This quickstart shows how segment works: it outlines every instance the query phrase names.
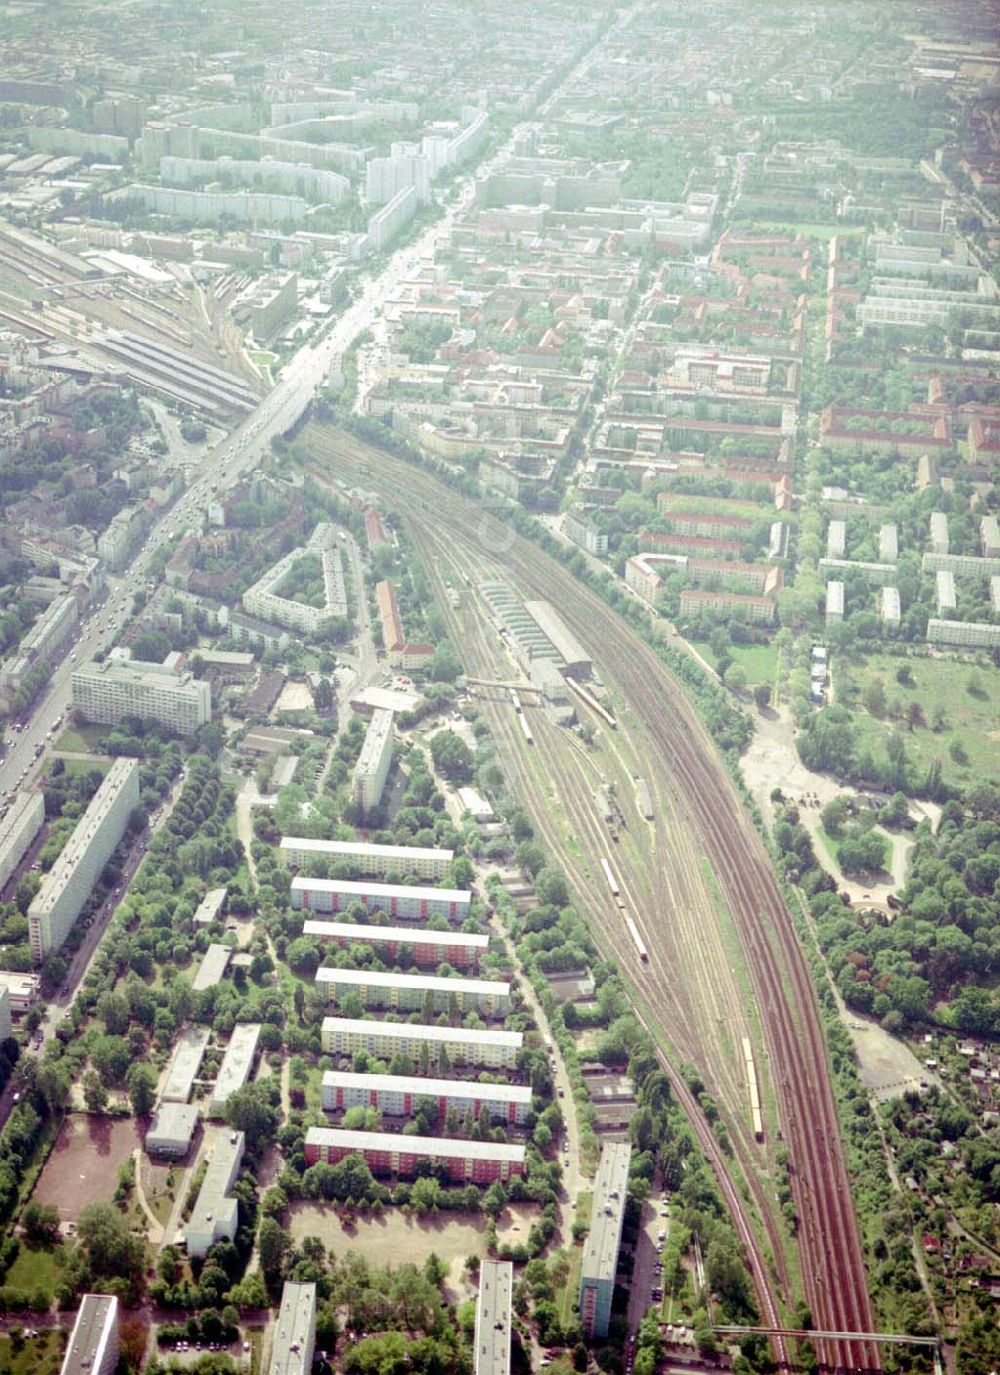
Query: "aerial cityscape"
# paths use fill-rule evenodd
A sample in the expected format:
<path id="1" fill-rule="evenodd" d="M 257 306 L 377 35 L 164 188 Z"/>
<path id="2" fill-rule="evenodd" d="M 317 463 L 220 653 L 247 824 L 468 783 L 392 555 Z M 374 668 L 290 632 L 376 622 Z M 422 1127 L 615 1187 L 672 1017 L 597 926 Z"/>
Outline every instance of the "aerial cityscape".
<path id="1" fill-rule="evenodd" d="M 469 0 L 0 0 L 0 1375 L 678 1375 L 682 1372 L 997 1375 L 1000 1353 L 1000 14 L 996 0 L 518 0 L 507 6 Z"/>

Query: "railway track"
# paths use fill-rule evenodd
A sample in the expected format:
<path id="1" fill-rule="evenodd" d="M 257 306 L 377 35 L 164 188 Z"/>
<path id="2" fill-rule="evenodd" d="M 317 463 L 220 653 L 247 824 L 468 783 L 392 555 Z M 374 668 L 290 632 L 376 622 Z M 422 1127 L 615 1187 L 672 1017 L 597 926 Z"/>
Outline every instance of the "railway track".
<path id="1" fill-rule="evenodd" d="M 600 598 L 530 542 L 514 536 L 502 555 L 491 555 L 521 591 L 552 600 L 582 643 L 599 646 L 597 660 L 647 734 L 709 860 L 739 934 L 764 1027 L 784 1136 L 791 1157 L 804 1288 L 817 1328 L 840 1332 L 873 1330 L 866 1276 L 811 980 L 790 915 L 780 893 L 767 856 L 707 735 L 682 689 L 656 656 Z M 461 545 L 482 564 L 476 533 L 481 514 L 474 502 L 449 489 L 423 470 L 365 445 L 345 433 L 311 431 L 321 453 L 354 478 L 362 468 L 365 487 L 382 488 L 392 506 L 408 500 L 408 523 L 439 551 Z M 880 1369 L 879 1354 L 873 1343 L 840 1340 L 818 1343 L 820 1363 L 834 1370 Z"/>

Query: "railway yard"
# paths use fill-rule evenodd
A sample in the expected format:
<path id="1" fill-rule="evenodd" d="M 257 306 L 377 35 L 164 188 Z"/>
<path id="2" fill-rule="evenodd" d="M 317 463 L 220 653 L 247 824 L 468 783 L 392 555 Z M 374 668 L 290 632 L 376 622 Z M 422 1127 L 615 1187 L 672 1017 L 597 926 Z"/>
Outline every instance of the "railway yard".
<path id="1" fill-rule="evenodd" d="M 573 633 L 596 650 L 594 658 L 618 725 L 602 738 L 601 766 L 631 816 L 611 861 L 650 960 L 642 962 L 608 887 L 601 860 L 608 852 L 608 830 L 593 800 L 593 767 L 540 710 L 527 709 L 535 742 L 529 745 L 506 700 L 487 702 L 503 763 L 544 839 L 578 861 L 570 867 L 574 888 L 608 953 L 620 961 L 660 1042 L 697 1067 L 725 1122 L 739 1171 L 733 1171 L 676 1072 L 671 1079 L 719 1176 L 751 1259 L 767 1325 L 777 1326 L 782 1303 L 793 1297 L 791 1267 L 796 1267 L 817 1328 L 831 1332 L 872 1331 L 866 1276 L 811 980 L 795 930 L 762 845 L 711 742 L 678 683 L 657 658 L 600 599 L 555 562 L 510 530 L 498 556 L 477 537 L 482 512 L 431 476 L 339 432 L 314 427 L 305 433 L 316 471 L 363 489 L 375 488 L 403 517 L 416 547 L 434 573 L 441 606 L 449 605 L 445 589 L 500 572 L 523 594 L 555 601 Z M 511 672 L 483 606 L 470 596 L 449 612 L 470 673 L 496 681 Z M 774 1159 L 777 1132 L 788 1148 L 799 1227 L 797 1241 L 783 1234 L 766 1178 Z M 763 1052 L 759 1071 L 776 1108 L 762 1144 L 756 1141 L 742 1039 L 756 1040 Z M 820 1357 L 838 1368 L 879 1368 L 879 1351 L 870 1343 L 840 1341 Z M 630 802 L 640 775 L 652 790 L 658 819 L 650 826 Z M 762 1024 L 753 1026 L 738 980 L 739 962 L 743 962 Z M 739 939 L 736 948 L 725 939 L 730 919 Z"/>

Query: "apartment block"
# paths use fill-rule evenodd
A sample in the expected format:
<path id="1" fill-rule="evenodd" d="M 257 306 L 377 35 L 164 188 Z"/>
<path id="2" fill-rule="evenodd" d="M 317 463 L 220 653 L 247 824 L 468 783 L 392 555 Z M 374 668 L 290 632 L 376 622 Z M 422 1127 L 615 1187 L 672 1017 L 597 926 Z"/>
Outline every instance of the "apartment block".
<path id="1" fill-rule="evenodd" d="M 413 975 L 367 969 L 360 970 L 320 967 L 315 976 L 318 985 L 326 987 L 329 1001 L 333 1004 L 355 994 L 366 1007 L 409 1012 L 422 1011 L 429 1005 L 435 1015 L 454 1013 L 460 1015 L 474 1010 L 487 1017 L 504 1016 L 510 1007 L 510 985 L 504 982 L 458 977 L 447 978 L 428 975 Z"/>
<path id="2" fill-rule="evenodd" d="M 957 593 L 954 573 L 948 570 L 941 570 L 936 573 L 936 592 L 937 608 L 939 613 L 946 611 L 954 611 L 957 606 Z"/>
<path id="3" fill-rule="evenodd" d="M 950 621 L 931 618 L 928 622 L 927 631 L 927 643 L 961 648 L 976 648 L 993 649 L 1000 648 L 1000 625 L 981 622 Z"/>
<path id="4" fill-rule="evenodd" d="M 360 944 L 372 948 L 384 962 L 435 968 L 444 962 L 458 968 L 475 968 L 488 946 L 489 936 L 448 931 L 313 920 L 305 920 L 302 934 L 336 944 L 341 950 Z"/>
<path id="5" fill-rule="evenodd" d="M 579 1305 L 582 1325 L 588 1338 L 605 1337 L 608 1332 L 628 1184 L 631 1148 L 627 1142 L 606 1142 L 603 1146 L 594 1188 L 590 1228 L 584 1248 L 581 1271 Z"/>
<path id="6" fill-rule="evenodd" d="M 889 632 L 899 628 L 901 618 L 901 608 L 900 595 L 898 589 L 894 587 L 883 587 L 881 591 L 880 619 L 884 628 Z"/>
<path id="7" fill-rule="evenodd" d="M 880 563 L 895 563 L 898 558 L 898 532 L 896 524 L 888 523 L 880 526 L 878 541 L 878 558 Z"/>
<path id="8" fill-rule="evenodd" d="M 188 673 L 177 673 L 152 664 L 107 661 L 92 663 L 75 670 L 71 676 L 71 706 L 89 721 L 114 725 L 129 716 L 157 723 L 180 735 L 189 736 L 211 720 L 211 690 L 207 680 L 198 680 Z"/>
<path id="9" fill-rule="evenodd" d="M 568 538 L 585 549 L 586 552 L 596 557 L 605 557 L 608 551 L 608 538 L 586 514 L 571 507 L 564 519 L 564 530 Z"/>
<path id="10" fill-rule="evenodd" d="M 699 616 L 707 610 L 719 611 L 750 623 L 773 624 L 777 616 L 777 605 L 771 598 L 718 590 L 714 591 L 685 588 L 680 593 L 680 611 L 682 615 Z"/>
<path id="11" fill-rule="evenodd" d="M 270 1358 L 267 1375 L 311 1375 L 315 1347 L 317 1296 L 316 1283 L 302 1283 L 285 1280 L 283 1287 L 281 1301 L 276 1321 L 272 1330 Z"/>
<path id="12" fill-rule="evenodd" d="M 360 754 L 356 763 L 353 776 L 354 801 L 366 812 L 378 806 L 381 800 L 393 755 L 394 729 L 394 714 L 391 710 L 377 709 L 372 713 Z"/>
<path id="13" fill-rule="evenodd" d="M 1000 558 L 1000 521 L 996 515 L 983 516 L 980 522 L 980 536 L 981 550 L 983 557 L 993 559 Z"/>
<path id="14" fill-rule="evenodd" d="M 832 580 L 827 583 L 826 594 L 825 621 L 827 626 L 842 622 L 844 614 L 844 603 L 845 595 L 843 582 Z"/>
<path id="15" fill-rule="evenodd" d="M 291 907 L 296 910 L 308 910 L 325 914 L 335 914 L 359 903 L 369 910 L 384 913 L 396 921 L 426 922 L 432 918 L 442 916 L 455 926 L 464 923 L 471 912 L 471 893 L 467 891 L 416 886 L 315 878 L 296 875 L 291 883 Z M 416 939 L 416 933 L 411 933 L 411 940 Z"/>
<path id="16" fill-rule="evenodd" d="M 969 554 L 937 554 L 928 552 L 923 555 L 921 563 L 923 573 L 951 572 L 955 577 L 976 578 L 987 581 L 994 576 L 1000 574 L 1000 558 L 987 558 Z"/>
<path id="17" fill-rule="evenodd" d="M 187 1104 L 211 1038 L 210 1028 L 191 1025 L 185 1028 L 180 1034 L 174 1046 L 160 1093 L 160 1103 Z"/>
<path id="18" fill-rule="evenodd" d="M 351 1154 L 361 1154 L 374 1174 L 397 1177 L 413 1177 L 422 1163 L 429 1162 L 443 1168 L 452 1183 L 472 1183 L 487 1186 L 495 1181 L 503 1182 L 524 1174 L 525 1146 L 451 1138 L 439 1138 L 316 1127 L 309 1127 L 305 1141 L 305 1156 L 309 1165 L 322 1161 L 333 1164 Z"/>
<path id="19" fill-rule="evenodd" d="M 453 850 L 351 842 L 316 840 L 309 838 L 283 837 L 280 843 L 281 856 L 289 865 L 297 867 L 318 860 L 324 860 L 330 864 L 342 863 L 361 873 L 376 876 L 391 874 L 438 880 L 445 876 L 454 858 Z"/>
<path id="20" fill-rule="evenodd" d="M 233 1240 L 238 1224 L 238 1201 L 231 1191 L 239 1172 L 245 1149 L 244 1133 L 217 1128 L 205 1134 L 208 1165 L 191 1217 L 183 1228 L 188 1257 L 202 1258 L 214 1244 L 223 1239 Z"/>
<path id="21" fill-rule="evenodd" d="M 474 1340 L 474 1375 L 510 1375 L 512 1286 L 512 1262 L 484 1258 L 480 1264 Z"/>
<path id="22" fill-rule="evenodd" d="M 131 815 L 139 803 L 139 765 L 136 760 L 123 758 L 115 761 L 51 870 L 45 877 L 28 910 L 29 936 L 33 958 L 38 965 L 62 946 L 102 870 L 122 838 Z"/>
<path id="23" fill-rule="evenodd" d="M 39 792 L 15 793 L 7 814 L 0 823 L 0 890 L 4 887 L 43 826 L 45 810 L 43 793 Z"/>
<path id="24" fill-rule="evenodd" d="M 947 514 L 941 512 L 933 512 L 930 518 L 930 540 L 932 553 L 947 555 L 950 547 L 950 539 Z"/>
<path id="25" fill-rule="evenodd" d="M 327 534 L 332 527 L 320 525 L 305 548 L 293 551 L 280 560 L 243 594 L 242 603 L 245 611 L 268 622 L 307 634 L 314 634 L 326 618 L 347 616 L 348 604 L 342 557 L 339 549 L 330 547 Z M 318 556 L 321 562 L 324 584 L 324 605 L 317 607 L 281 595 L 279 589 L 297 565 L 310 554 Z"/>
<path id="26" fill-rule="evenodd" d="M 90 1293 L 83 1296 L 72 1330 L 59 1375 L 115 1375 L 120 1355 L 118 1299 L 113 1296 Z"/>
<path id="27" fill-rule="evenodd" d="M 370 1107 L 387 1116 L 412 1118 L 422 1102 L 433 1101 L 441 1122 L 451 1108 L 463 1118 L 469 1110 L 477 1121 L 484 1107 L 493 1121 L 510 1125 L 522 1125 L 531 1111 L 532 1092 L 530 1087 L 505 1083 L 487 1083 L 480 1079 L 466 1080 L 326 1071 L 322 1079 L 321 1098 L 323 1109 L 330 1112 L 344 1111 L 355 1106 Z"/>
<path id="28" fill-rule="evenodd" d="M 514 1069 L 523 1043 L 522 1033 L 493 1030 L 475 1030 L 408 1023 L 329 1017 L 323 1020 L 321 1032 L 322 1049 L 325 1053 L 351 1055 L 360 1050 L 382 1059 L 390 1059 L 397 1053 L 417 1060 L 425 1044 L 430 1052 L 432 1064 L 440 1063 L 442 1055 L 453 1064 L 481 1066 L 491 1069 Z"/>
<path id="29" fill-rule="evenodd" d="M 208 1104 L 207 1115 L 211 1117 L 221 1117 L 232 1094 L 249 1081 L 256 1059 L 262 1027 L 260 1023 L 237 1023 L 233 1029 L 222 1060 Z"/>
<path id="30" fill-rule="evenodd" d="M 846 523 L 842 520 L 830 520 L 827 535 L 827 555 L 832 558 L 843 558 L 846 550 Z"/>

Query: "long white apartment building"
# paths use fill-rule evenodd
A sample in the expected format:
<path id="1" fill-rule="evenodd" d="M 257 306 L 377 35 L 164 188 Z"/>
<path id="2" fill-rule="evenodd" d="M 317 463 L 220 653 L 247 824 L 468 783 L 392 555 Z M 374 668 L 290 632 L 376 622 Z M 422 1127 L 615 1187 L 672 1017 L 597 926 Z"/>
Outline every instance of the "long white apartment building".
<path id="1" fill-rule="evenodd" d="M 356 763 L 353 776 L 353 787 L 355 802 L 367 812 L 378 806 L 382 797 L 387 776 L 392 762 L 394 737 L 394 712 L 384 709 L 375 709 L 370 720 L 360 754 Z"/>
<path id="2" fill-rule="evenodd" d="M 484 1258 L 480 1265 L 475 1322 L 474 1353 L 474 1375 L 509 1375 L 511 1350 L 512 1262 Z"/>
<path id="3" fill-rule="evenodd" d="M 271 1349 L 267 1375 L 311 1375 L 315 1347 L 317 1292 L 316 1283 L 295 1282 L 286 1280 L 283 1286 L 280 1308 L 271 1335 Z"/>
<path id="4" fill-rule="evenodd" d="M 325 840 L 287 836 L 282 838 L 279 849 L 286 863 L 297 868 L 321 859 L 331 864 L 346 864 L 357 872 L 374 876 L 382 876 L 390 873 L 438 881 L 445 876 L 454 858 L 454 850 Z"/>
<path id="5" fill-rule="evenodd" d="M 438 1062 L 442 1049 L 452 1063 L 500 1069 L 514 1069 L 524 1039 L 520 1032 L 442 1027 L 431 1025 L 332 1017 L 323 1019 L 321 1034 L 322 1049 L 325 1053 L 351 1055 L 361 1050 L 382 1059 L 390 1059 L 398 1053 L 418 1060 L 423 1046 L 428 1047 L 432 1063 Z"/>
<path id="6" fill-rule="evenodd" d="M 44 879 L 28 910 L 29 936 L 33 959 L 39 964 L 62 946 L 102 870 L 122 838 L 131 815 L 139 803 L 139 765 L 136 760 L 122 758 L 115 761 L 51 870 Z"/>
<path id="7" fill-rule="evenodd" d="M 373 970 L 320 967 L 315 974 L 316 983 L 327 990 L 327 997 L 332 1003 L 356 993 L 365 1007 L 405 1011 L 420 1011 L 429 1005 L 436 1015 L 453 1011 L 462 1014 L 475 1010 L 485 1016 L 502 1016 L 510 1009 L 510 984 L 505 982 L 469 978 L 406 974 Z"/>
<path id="8" fill-rule="evenodd" d="M 73 1327 L 61 1366 L 60 1375 L 113 1375 L 117 1367 L 120 1353 L 118 1301 L 115 1296 L 89 1293 L 83 1296 Z"/>
<path id="9" fill-rule="evenodd" d="M 0 823 L 0 889 L 7 883 L 40 830 L 44 821 L 44 795 L 40 792 L 16 793 L 7 814 Z"/>
<path id="10" fill-rule="evenodd" d="M 492 1120 L 509 1125 L 523 1125 L 532 1109 L 532 1091 L 529 1086 L 504 1083 L 488 1083 L 479 1078 L 469 1080 L 429 1078 L 414 1076 L 331 1071 L 324 1071 L 321 1088 L 321 1101 L 324 1111 L 339 1112 L 355 1106 L 370 1107 L 387 1116 L 412 1117 L 422 1102 L 433 1101 L 441 1121 L 452 1107 L 464 1118 L 468 1110 L 477 1119 L 485 1107 Z"/>
<path id="11" fill-rule="evenodd" d="M 308 634 L 315 633 L 323 620 L 329 617 L 347 617 L 348 603 L 342 556 L 339 549 L 334 546 L 335 530 L 332 525 L 322 524 L 317 527 L 306 546 L 291 552 L 280 560 L 243 594 L 242 605 L 247 612 L 281 626 Z M 296 565 L 311 554 L 320 558 L 324 587 L 324 606 L 315 607 L 282 595 L 279 590 Z"/>
<path id="12" fill-rule="evenodd" d="M 381 912 L 398 921 L 422 922 L 441 915 L 454 924 L 462 924 L 471 912 L 471 892 L 464 890 L 319 878 L 296 875 L 291 883 L 291 907 L 296 910 L 308 910 L 324 914 L 337 914 L 358 902 L 370 911 Z"/>
<path id="13" fill-rule="evenodd" d="M 931 644 L 947 645 L 958 648 L 974 648 L 993 649 L 1000 648 L 1000 625 L 983 622 L 951 621 L 934 618 L 929 618 L 927 628 L 927 642 Z"/>
<path id="14" fill-rule="evenodd" d="M 231 1190 L 239 1173 L 245 1149 L 244 1134 L 217 1127 L 212 1133 L 206 1133 L 208 1164 L 192 1214 L 184 1229 L 188 1257 L 203 1257 L 216 1242 L 225 1238 L 231 1240 L 235 1237 L 238 1224 L 238 1202 Z"/>
<path id="15" fill-rule="evenodd" d="M 211 720 L 211 690 L 207 680 L 198 680 L 188 673 L 176 673 L 156 664 L 107 661 L 82 666 L 71 674 L 71 706 L 88 721 L 113 725 L 130 716 L 157 723 L 180 735 L 191 735 Z"/>
<path id="16" fill-rule="evenodd" d="M 248 1082 L 255 1063 L 262 1027 L 260 1023 L 237 1023 L 234 1027 L 220 1065 L 207 1110 L 209 1116 L 216 1117 L 222 1116 L 231 1095 Z"/>
<path id="17" fill-rule="evenodd" d="M 384 962 L 434 968 L 443 963 L 464 969 L 476 967 L 488 947 L 489 937 L 478 933 L 469 934 L 451 929 L 444 931 L 408 927 L 368 925 L 350 922 L 332 922 L 308 919 L 303 923 L 303 935 L 330 942 L 345 950 L 353 945 L 371 946 Z"/>

